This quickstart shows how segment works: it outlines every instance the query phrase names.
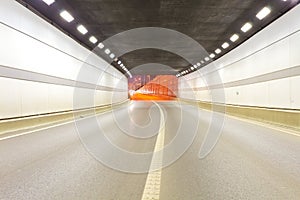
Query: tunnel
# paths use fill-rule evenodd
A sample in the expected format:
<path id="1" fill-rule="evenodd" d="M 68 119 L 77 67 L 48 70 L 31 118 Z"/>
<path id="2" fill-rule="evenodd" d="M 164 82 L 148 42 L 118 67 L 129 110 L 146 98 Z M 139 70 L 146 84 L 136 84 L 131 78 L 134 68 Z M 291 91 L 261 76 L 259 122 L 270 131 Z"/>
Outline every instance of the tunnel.
<path id="1" fill-rule="evenodd" d="M 261 200 L 265 199 L 300 200 L 300 0 L 106 0 L 0 0 L 0 200 L 42 199 L 61 200 L 224 200 Z"/>

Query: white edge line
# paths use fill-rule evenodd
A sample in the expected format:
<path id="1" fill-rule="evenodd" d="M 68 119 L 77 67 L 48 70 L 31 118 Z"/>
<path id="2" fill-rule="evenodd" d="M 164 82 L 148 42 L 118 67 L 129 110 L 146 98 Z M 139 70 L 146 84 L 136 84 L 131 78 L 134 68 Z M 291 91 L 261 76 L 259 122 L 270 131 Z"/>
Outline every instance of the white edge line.
<path id="1" fill-rule="evenodd" d="M 46 130 L 60 126 L 66 125 L 67 124 L 74 123 L 76 121 L 84 120 L 89 118 L 97 116 L 111 112 L 112 112 L 112 109 L 108 110 L 110 111 L 105 111 L 94 115 L 88 116 L 84 118 L 80 118 L 75 120 L 74 119 L 70 121 L 57 124 L 50 126 L 46 126 L 48 127 L 41 128 L 26 132 L 17 134 L 4 137 L 0 137 L 0 141 L 1 141 L 14 138 L 17 137 L 26 135 L 41 131 Z M 3 135 L 7 134 L 9 133 L 3 133 Z"/>

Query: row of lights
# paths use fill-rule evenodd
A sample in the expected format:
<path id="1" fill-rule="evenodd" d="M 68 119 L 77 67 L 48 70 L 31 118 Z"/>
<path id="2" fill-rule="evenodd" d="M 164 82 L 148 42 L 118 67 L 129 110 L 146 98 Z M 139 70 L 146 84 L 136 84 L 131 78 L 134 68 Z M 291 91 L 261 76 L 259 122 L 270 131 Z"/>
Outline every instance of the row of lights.
<path id="1" fill-rule="evenodd" d="M 115 61 L 123 71 L 127 74 L 128 74 L 129 77 L 132 78 L 132 74 L 130 72 L 122 62 L 122 61 L 117 58 L 116 57 L 114 53 L 113 54 L 109 48 L 103 48 L 106 46 L 102 43 L 99 43 L 98 46 L 98 48 L 102 49 L 103 51 L 104 49 L 104 53 L 108 55 L 111 59 L 115 59 L 112 61 Z"/>
<path id="2" fill-rule="evenodd" d="M 60 12 L 60 16 L 67 22 L 70 23 L 74 21 L 74 17 L 69 12 L 65 10 L 64 10 Z M 87 28 L 81 24 L 80 23 L 77 27 L 77 29 L 82 35 L 86 35 L 88 32 Z M 98 41 L 96 37 L 94 36 L 90 36 L 89 40 L 91 43 L 96 44 Z M 49 6 L 53 4 L 54 2 L 55 4 L 55 0 L 41 0 L 44 2 Z"/>
<path id="3" fill-rule="evenodd" d="M 115 54 L 111 53 L 111 50 L 107 48 L 105 49 L 103 43 L 99 43 L 98 46 L 99 48 L 104 50 L 105 54 L 106 54 L 118 64 L 122 70 L 126 72 L 131 79 L 132 77 L 132 75 L 122 62 L 116 58 L 115 59 Z M 66 22 L 70 23 L 75 20 L 74 19 L 74 18 L 68 11 L 64 10 L 60 12 L 60 15 Z M 77 26 L 77 30 L 83 35 L 87 34 L 88 32 L 88 30 L 81 24 Z M 98 39 L 94 36 L 90 36 L 89 41 L 94 44 L 98 43 Z M 49 6 L 53 4 L 56 1 L 54 0 L 41 0 L 44 2 Z"/>
<path id="4" fill-rule="evenodd" d="M 175 76 L 178 77 L 188 74 L 188 73 L 197 70 L 203 63 L 204 65 L 206 61 L 207 62 L 216 57 L 216 54 L 221 54 L 222 52 L 221 48 L 217 48 L 215 51 L 215 53 L 211 53 L 208 57 L 206 57 L 198 63 L 197 64 L 190 67 L 189 69 L 182 71 Z M 257 19 L 262 20 L 266 17 L 271 13 L 271 9 L 269 7 L 265 7 L 259 11 L 256 16 Z M 248 32 L 253 26 L 251 22 L 247 22 L 241 27 L 241 31 L 244 33 Z M 239 34 L 235 33 L 230 37 L 230 41 L 233 43 L 237 41 L 239 38 L 240 37 Z M 227 42 L 224 42 L 221 46 L 224 50 L 228 48 L 231 45 Z M 284 1 L 288 1 L 286 0 L 281 0 Z"/>
<path id="5" fill-rule="evenodd" d="M 109 57 L 115 61 L 126 74 L 128 74 L 129 77 L 132 78 L 132 74 L 130 72 L 122 62 L 122 61 L 117 58 L 115 58 L 115 54 L 111 53 L 111 50 L 107 48 L 103 48 L 106 46 L 102 43 L 99 43 L 98 46 L 100 49 L 104 50 L 105 54 L 109 55 Z"/>

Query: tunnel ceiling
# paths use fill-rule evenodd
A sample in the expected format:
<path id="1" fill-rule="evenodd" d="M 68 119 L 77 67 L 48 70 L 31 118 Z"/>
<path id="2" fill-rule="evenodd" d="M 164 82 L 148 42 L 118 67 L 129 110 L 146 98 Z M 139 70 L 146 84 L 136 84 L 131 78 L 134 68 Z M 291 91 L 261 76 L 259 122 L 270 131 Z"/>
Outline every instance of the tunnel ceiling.
<path id="1" fill-rule="evenodd" d="M 57 26 L 83 45 L 91 49 L 95 48 L 97 44 L 93 44 L 88 40 L 89 36 L 94 35 L 100 42 L 120 32 L 135 28 L 144 27 L 162 27 L 175 30 L 190 36 L 204 47 L 208 53 L 212 53 L 218 48 L 222 49 L 222 53 L 216 56 L 215 59 L 225 54 L 237 46 L 294 6 L 296 1 L 268 0 L 57 0 L 53 5 L 49 6 L 40 0 L 24 0 L 19 2 L 26 6 L 30 9 L 46 18 L 49 22 Z M 127 53 L 119 58 L 125 64 L 128 69 L 130 69 L 145 63 L 161 63 L 169 66 L 178 71 L 191 66 L 187 61 L 178 56 L 168 52 L 149 49 Z M 254 17 L 264 6 L 269 6 L 272 10 L 271 15 L 261 21 Z M 59 15 L 60 11 L 65 9 L 73 15 L 75 19 L 73 23 L 66 23 Z M 88 35 L 84 36 L 77 32 L 76 27 L 79 23 L 84 24 L 89 31 Z M 253 27 L 248 33 L 242 33 L 240 29 L 248 21 L 253 22 Z M 237 42 L 231 43 L 229 39 L 234 33 L 238 33 L 241 37 Z M 224 50 L 220 47 L 225 42 L 230 43 L 230 47 Z M 112 63 L 118 70 L 122 71 L 116 62 Z M 104 55 L 104 58 L 110 62 L 111 60 Z"/>

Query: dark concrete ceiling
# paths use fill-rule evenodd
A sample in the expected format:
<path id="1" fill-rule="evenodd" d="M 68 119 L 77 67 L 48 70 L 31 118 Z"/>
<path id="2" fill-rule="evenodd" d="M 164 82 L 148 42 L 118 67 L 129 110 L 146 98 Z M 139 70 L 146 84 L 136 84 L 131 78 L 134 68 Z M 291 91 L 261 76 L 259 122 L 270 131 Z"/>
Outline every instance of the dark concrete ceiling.
<path id="1" fill-rule="evenodd" d="M 205 48 L 208 53 L 212 53 L 225 42 L 230 42 L 229 39 L 233 33 L 240 33 L 240 40 L 218 55 L 220 57 L 247 39 L 294 6 L 299 1 L 293 0 L 286 2 L 279 0 L 56 0 L 56 3 L 49 7 L 41 1 L 23 0 L 21 2 L 29 5 L 33 10 L 37 11 L 64 31 L 70 34 L 73 38 L 92 50 L 96 45 L 91 44 L 88 40 L 88 36 L 83 36 L 76 31 L 76 24 L 83 23 L 89 31 L 89 36 L 93 35 L 101 42 L 114 35 L 127 30 L 142 27 L 162 27 L 178 31 L 194 39 Z M 169 66 L 178 71 L 179 71 L 192 65 L 178 55 L 168 52 L 154 49 L 144 49 L 131 52 L 119 57 L 128 69 L 147 63 L 160 63 Z M 263 6 L 268 6 L 272 9 L 272 13 L 265 19 L 261 21 L 254 17 Z M 59 11 L 64 9 L 68 10 L 74 16 L 75 21 L 69 24 L 63 21 L 59 16 Z M 253 29 L 245 34 L 240 29 L 244 23 L 249 21 L 253 22 Z M 121 71 L 116 63 L 112 64 Z"/>

